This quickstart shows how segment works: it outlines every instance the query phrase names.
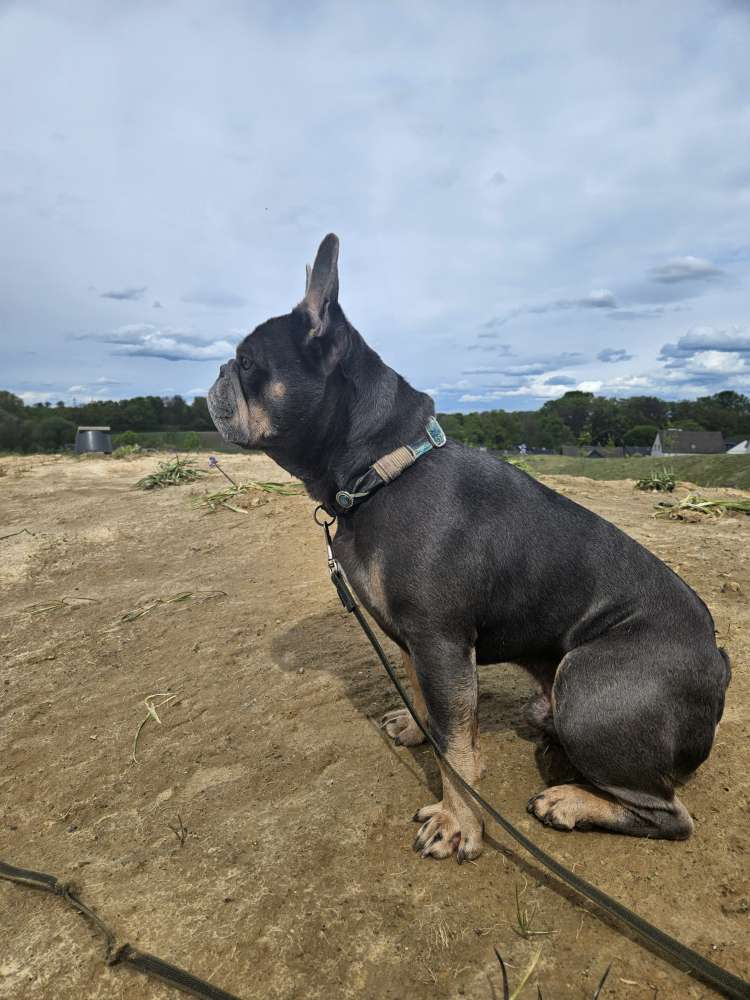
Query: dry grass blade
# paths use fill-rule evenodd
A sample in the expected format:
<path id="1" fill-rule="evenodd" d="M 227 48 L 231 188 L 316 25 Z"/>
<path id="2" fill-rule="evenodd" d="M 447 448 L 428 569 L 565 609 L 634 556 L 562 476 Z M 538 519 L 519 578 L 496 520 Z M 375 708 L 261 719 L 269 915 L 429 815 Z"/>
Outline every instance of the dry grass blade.
<path id="1" fill-rule="evenodd" d="M 24 609 L 24 613 L 34 616 L 65 608 L 76 608 L 76 602 L 97 603 L 97 599 L 85 597 L 76 597 L 72 598 L 66 597 L 30 606 Z"/>
<path id="2" fill-rule="evenodd" d="M 181 815 L 177 812 L 177 827 L 167 823 L 169 829 L 174 833 L 178 840 L 180 847 L 183 847 L 187 838 L 188 830 L 184 824 Z"/>
<path id="3" fill-rule="evenodd" d="M 510 996 L 509 1000 L 517 1000 L 523 990 L 528 982 L 538 963 L 542 952 L 541 948 L 539 948 L 535 955 L 531 960 L 518 985 Z"/>
<path id="4" fill-rule="evenodd" d="M 602 977 L 594 994 L 592 1000 L 598 1000 L 602 989 L 608 977 L 611 967 L 611 961 Z"/>
<path id="5" fill-rule="evenodd" d="M 537 952 L 528 965 L 519 983 L 515 988 L 512 993 L 510 991 L 506 967 L 502 957 L 497 947 L 495 947 L 494 951 L 500 965 L 503 981 L 503 1000 L 517 1000 L 532 975 L 541 956 L 541 947 Z"/>
<path id="6" fill-rule="evenodd" d="M 6 540 L 6 539 L 14 537 L 23 533 L 26 533 L 34 537 L 33 533 L 27 528 L 24 528 L 19 530 L 5 535 L 0 537 L 0 541 Z"/>
<path id="7" fill-rule="evenodd" d="M 260 491 L 284 496 L 299 495 L 305 490 L 302 484 L 293 482 L 287 483 L 252 481 L 247 483 L 231 485 L 223 489 L 202 497 L 193 498 L 193 506 L 206 509 L 210 514 L 223 507 L 237 513 L 248 513 L 245 509 L 232 504 L 231 502 L 234 498 L 241 497 L 251 491 Z"/>
<path id="8" fill-rule="evenodd" d="M 500 965 L 503 983 L 503 1000 L 509 1000 L 510 996 L 508 979 L 506 967 L 502 957 L 496 946 L 494 950 L 498 961 Z"/>
<path id="9" fill-rule="evenodd" d="M 142 729 L 150 718 L 160 725 L 162 724 L 156 709 L 171 702 L 177 697 L 176 693 L 163 692 L 148 695 L 144 701 L 147 711 L 146 717 L 142 720 L 137 729 L 134 739 L 132 753 L 131 755 L 133 763 L 137 764 L 139 763 L 136 756 L 138 742 Z M 158 704 L 153 700 L 157 698 L 163 699 Z"/>
<path id="10" fill-rule="evenodd" d="M 147 490 L 166 487 L 194 481 L 206 475 L 204 471 L 194 468 L 194 460 L 177 457 L 166 462 L 161 462 L 154 473 L 142 478 L 135 484 L 136 488 Z"/>
<path id="11" fill-rule="evenodd" d="M 192 591 L 184 592 L 162 598 L 157 598 L 124 614 L 119 620 L 123 622 L 130 622 L 140 619 L 158 607 L 170 604 L 185 602 L 195 598 L 198 603 L 202 603 L 227 596 L 225 591 Z"/>

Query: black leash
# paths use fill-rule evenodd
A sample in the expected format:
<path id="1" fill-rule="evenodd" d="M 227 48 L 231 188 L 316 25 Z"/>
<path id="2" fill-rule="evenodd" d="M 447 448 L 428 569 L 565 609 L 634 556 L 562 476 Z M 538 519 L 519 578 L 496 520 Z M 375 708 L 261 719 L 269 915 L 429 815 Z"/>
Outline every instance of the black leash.
<path id="1" fill-rule="evenodd" d="M 328 562 L 331 579 L 346 611 L 354 615 L 415 722 L 451 776 L 499 826 L 538 861 L 576 891 L 591 900 L 669 958 L 732 1000 L 750 1000 L 750 983 L 724 969 L 652 924 L 598 888 L 568 869 L 527 837 L 489 803 L 453 768 L 428 730 L 421 722 L 405 690 L 349 587 L 344 574 L 333 554 L 330 527 L 337 518 L 329 514 L 330 520 L 318 520 L 318 512 L 329 513 L 324 507 L 317 507 L 313 518 L 325 531 Z"/>
<path id="2" fill-rule="evenodd" d="M 52 875 L 31 870 L 14 867 L 0 860 L 0 879 L 44 891 L 62 898 L 74 909 L 89 920 L 105 940 L 105 959 L 107 966 L 123 963 L 142 973 L 201 1000 L 239 1000 L 239 998 L 196 977 L 184 970 L 127 944 L 117 946 L 114 934 L 95 912 L 83 903 L 73 891 L 70 885 L 62 882 Z"/>

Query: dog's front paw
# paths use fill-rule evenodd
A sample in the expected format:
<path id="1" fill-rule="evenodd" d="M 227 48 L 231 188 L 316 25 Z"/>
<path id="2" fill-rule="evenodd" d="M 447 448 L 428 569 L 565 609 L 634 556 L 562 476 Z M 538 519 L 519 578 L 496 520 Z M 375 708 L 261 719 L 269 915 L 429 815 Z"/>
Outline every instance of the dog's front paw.
<path id="1" fill-rule="evenodd" d="M 407 709 L 400 709 L 386 713 L 381 720 L 381 726 L 394 741 L 396 745 L 405 746 L 417 746 L 425 741 L 424 735 Z"/>
<path id="2" fill-rule="evenodd" d="M 424 858 L 432 857 L 438 859 L 448 858 L 455 850 L 458 863 L 478 857 L 482 850 L 483 842 L 483 824 L 466 805 L 461 808 L 460 813 L 453 810 L 444 801 L 421 809 L 414 815 L 414 820 L 422 824 L 413 845 L 415 850 Z"/>

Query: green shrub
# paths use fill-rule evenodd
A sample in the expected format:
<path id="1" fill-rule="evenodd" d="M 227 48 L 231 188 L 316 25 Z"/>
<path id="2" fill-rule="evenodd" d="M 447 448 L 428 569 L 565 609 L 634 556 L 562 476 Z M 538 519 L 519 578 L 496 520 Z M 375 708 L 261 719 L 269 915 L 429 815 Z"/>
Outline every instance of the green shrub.
<path id="1" fill-rule="evenodd" d="M 184 434 L 182 445 L 183 450 L 188 451 L 196 451 L 200 450 L 202 443 L 201 435 L 195 431 L 190 431 Z"/>
<path id="2" fill-rule="evenodd" d="M 660 471 L 654 470 L 644 477 L 636 481 L 634 488 L 645 491 L 651 491 L 672 492 L 676 484 L 674 470 L 665 468 Z"/>
<path id="3" fill-rule="evenodd" d="M 118 459 L 125 459 L 139 455 L 142 451 L 141 447 L 136 443 L 132 444 L 124 444 L 115 449 L 112 454 L 113 458 Z"/>

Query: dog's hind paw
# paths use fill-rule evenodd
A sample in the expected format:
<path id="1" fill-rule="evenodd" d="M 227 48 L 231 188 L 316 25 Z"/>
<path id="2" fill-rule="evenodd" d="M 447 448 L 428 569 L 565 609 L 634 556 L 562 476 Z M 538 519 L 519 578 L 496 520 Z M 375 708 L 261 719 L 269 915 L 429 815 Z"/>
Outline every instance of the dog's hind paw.
<path id="1" fill-rule="evenodd" d="M 422 824 L 413 845 L 414 849 L 423 858 L 444 859 L 456 852 L 458 864 L 466 860 L 472 860 L 481 854 L 483 843 L 483 825 L 468 807 L 462 809 L 460 818 L 443 802 L 421 808 L 414 816 L 414 820 Z"/>
<path id="2" fill-rule="evenodd" d="M 558 830 L 569 831 L 574 829 L 589 830 L 596 827 L 616 829 L 622 825 L 623 817 L 627 816 L 626 810 L 613 799 L 593 788 L 589 788 L 575 783 L 569 783 L 550 787 L 532 797 L 527 804 L 527 810 L 544 824 Z"/>
<path id="3" fill-rule="evenodd" d="M 425 742 L 425 737 L 407 709 L 400 709 L 386 713 L 381 720 L 380 727 L 385 729 L 387 735 L 393 739 L 396 745 L 405 746 L 415 746 Z"/>

